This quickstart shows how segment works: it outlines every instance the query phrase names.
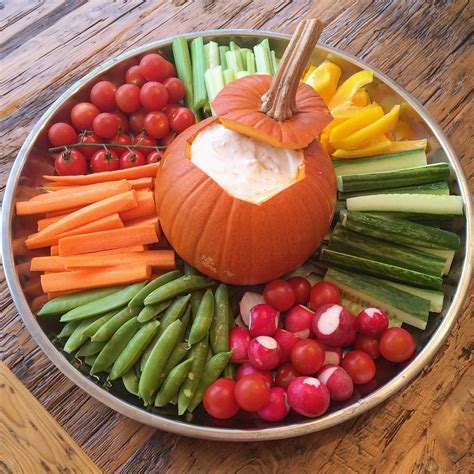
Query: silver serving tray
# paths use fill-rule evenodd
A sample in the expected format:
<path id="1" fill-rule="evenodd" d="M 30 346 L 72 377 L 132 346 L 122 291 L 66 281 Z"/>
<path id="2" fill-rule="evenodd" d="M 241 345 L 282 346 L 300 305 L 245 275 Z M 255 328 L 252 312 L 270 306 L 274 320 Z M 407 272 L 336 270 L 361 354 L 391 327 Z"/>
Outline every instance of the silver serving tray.
<path id="1" fill-rule="evenodd" d="M 459 314 L 468 291 L 472 270 L 472 205 L 467 181 L 458 159 L 442 130 L 419 102 L 386 76 L 369 65 L 338 49 L 320 45 L 314 51 L 311 62 L 318 63 L 327 57 L 343 67 L 344 77 L 362 68 L 371 68 L 375 75 L 374 83 L 369 87 L 370 94 L 386 108 L 397 103 L 403 103 L 403 118 L 408 121 L 419 137 L 429 139 L 430 161 L 444 161 L 450 163 L 455 180 L 451 191 L 462 196 L 465 204 L 465 217 L 459 220 L 459 231 L 462 237 L 462 249 L 458 253 L 445 285 L 447 294 L 443 314 L 431 318 L 426 332 L 414 331 L 420 350 L 410 363 L 395 370 L 393 378 L 368 395 L 355 394 L 348 402 L 333 405 L 325 415 L 316 419 L 308 419 L 292 414 L 284 421 L 272 424 L 259 420 L 251 414 L 242 413 L 233 419 L 225 422 L 212 419 L 201 409 L 190 422 L 181 419 L 173 411 L 166 408 L 155 412 L 145 411 L 139 400 L 128 394 L 118 383 L 106 388 L 103 381 L 87 377 L 74 359 L 69 359 L 58 349 L 50 338 L 57 324 L 57 318 L 37 319 L 31 309 L 39 274 L 29 274 L 28 259 L 42 252 L 26 251 L 21 245 L 27 235 L 35 230 L 36 219 L 16 217 L 14 211 L 16 201 L 26 199 L 38 193 L 37 187 L 42 184 L 42 175 L 53 173 L 52 160 L 48 158 L 47 132 L 49 125 L 58 120 L 66 120 L 73 105 L 82 100 L 88 100 L 89 89 L 99 79 L 123 78 L 127 68 L 136 63 L 135 56 L 159 49 L 169 54 L 173 37 L 139 47 L 108 61 L 78 81 L 57 99 L 37 122 L 26 139 L 12 167 L 3 201 L 2 220 L 2 239 L 3 261 L 6 278 L 13 299 L 25 325 L 49 359 L 72 381 L 89 394 L 112 409 L 135 420 L 163 430 L 194 437 L 230 441 L 249 441 L 288 438 L 322 430 L 344 422 L 373 408 L 404 387 L 428 364 L 443 343 Z M 280 56 L 289 39 L 288 35 L 265 31 L 247 30 L 212 30 L 184 35 L 191 39 L 199 36 L 227 44 L 232 39 L 242 46 L 250 46 L 267 36 Z"/>

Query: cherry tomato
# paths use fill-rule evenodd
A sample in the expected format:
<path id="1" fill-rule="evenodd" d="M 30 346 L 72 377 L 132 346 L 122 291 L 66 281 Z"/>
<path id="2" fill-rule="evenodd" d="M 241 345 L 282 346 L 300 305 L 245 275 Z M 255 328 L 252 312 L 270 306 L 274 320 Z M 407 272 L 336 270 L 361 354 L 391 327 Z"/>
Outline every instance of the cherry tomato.
<path id="1" fill-rule="evenodd" d="M 234 416 L 239 410 L 239 406 L 236 401 L 234 393 L 236 382 L 231 379 L 222 377 L 218 379 L 209 386 L 204 395 L 203 402 L 204 407 L 207 412 L 208 413 L 215 418 L 222 419 L 228 419 Z"/>
<path id="2" fill-rule="evenodd" d="M 168 77 L 169 72 L 169 68 L 166 63 L 168 62 L 165 58 L 158 54 L 152 53 L 144 56 L 140 61 L 139 67 L 140 71 L 143 77 L 149 81 L 162 81 Z"/>
<path id="3" fill-rule="evenodd" d="M 306 305 L 309 300 L 311 288 L 311 285 L 307 279 L 302 277 L 292 277 L 287 280 L 292 286 L 295 292 L 296 300 L 296 304 L 301 304 Z"/>
<path id="4" fill-rule="evenodd" d="M 380 354 L 379 347 L 379 341 L 375 337 L 369 336 L 362 334 L 358 334 L 356 338 L 355 344 L 355 348 L 364 352 L 370 355 L 374 359 L 378 358 Z"/>
<path id="5" fill-rule="evenodd" d="M 175 77 L 169 77 L 162 82 L 168 92 L 168 103 L 171 104 L 177 103 L 183 99 L 185 95 L 185 87 L 183 81 Z"/>
<path id="6" fill-rule="evenodd" d="M 159 141 L 162 146 L 169 146 L 170 144 L 174 139 L 176 135 L 173 133 L 169 133 Z"/>
<path id="7" fill-rule="evenodd" d="M 91 158 L 90 163 L 91 169 L 93 173 L 107 171 L 114 171 L 119 169 L 119 159 L 116 153 L 112 151 L 103 149 L 96 152 Z"/>
<path id="8" fill-rule="evenodd" d="M 290 358 L 292 364 L 296 371 L 304 375 L 310 375 L 316 373 L 321 367 L 324 361 L 325 353 L 323 346 L 317 341 L 313 339 L 302 339 L 296 342 L 291 351 Z"/>
<path id="9" fill-rule="evenodd" d="M 90 99 L 92 103 L 98 107 L 101 112 L 109 112 L 113 111 L 116 107 L 115 96 L 117 88 L 112 82 L 106 81 L 100 81 L 93 86 L 90 93 Z"/>
<path id="10" fill-rule="evenodd" d="M 171 128 L 175 133 L 180 133 L 195 123 L 195 117 L 192 111 L 185 107 L 181 107 L 171 116 L 170 121 Z"/>
<path id="11" fill-rule="evenodd" d="M 120 157 L 120 169 L 124 169 L 131 168 L 144 165 L 146 162 L 144 155 L 138 150 L 125 151 Z"/>
<path id="12" fill-rule="evenodd" d="M 133 84 L 139 87 L 143 86 L 143 85 L 146 81 L 146 80 L 141 73 L 139 65 L 134 65 L 129 68 L 126 72 L 125 79 L 126 83 L 131 84 Z"/>
<path id="13" fill-rule="evenodd" d="M 140 101 L 144 108 L 149 111 L 158 111 L 162 109 L 167 103 L 168 99 L 168 93 L 165 87 L 161 83 L 157 82 L 146 82 L 142 87 L 140 91 Z"/>
<path id="14" fill-rule="evenodd" d="M 70 125 L 63 122 L 59 122 L 54 124 L 49 128 L 48 133 L 48 138 L 51 144 L 56 147 L 57 146 L 71 145 L 78 142 L 78 137 L 75 129 Z"/>
<path id="15" fill-rule="evenodd" d="M 277 279 L 268 283 L 265 287 L 263 294 L 265 302 L 274 308 L 279 311 L 286 311 L 295 305 L 296 296 L 292 285 L 287 280 Z"/>
<path id="16" fill-rule="evenodd" d="M 340 300 L 340 292 L 338 288 L 334 285 L 327 282 L 322 281 L 317 283 L 311 288 L 310 297 L 310 303 L 311 307 L 315 310 L 319 307 L 326 304 L 339 304 Z"/>
<path id="17" fill-rule="evenodd" d="M 144 133 L 142 133 L 134 137 L 133 143 L 134 145 L 153 146 L 157 146 L 157 140 L 150 136 Z M 150 148 L 142 148 L 143 149 L 139 149 L 146 158 L 150 153 L 157 150 L 154 150 Z"/>
<path id="18" fill-rule="evenodd" d="M 129 121 L 130 127 L 133 133 L 136 135 L 140 134 L 143 130 L 143 124 L 144 118 L 147 112 L 145 110 L 141 109 L 136 112 L 130 114 L 129 117 Z"/>
<path id="19" fill-rule="evenodd" d="M 158 151 L 152 151 L 151 154 L 150 152 L 146 158 L 146 164 L 155 163 L 160 161 L 162 157 L 162 155 L 161 151 L 157 150 Z"/>
<path id="20" fill-rule="evenodd" d="M 250 374 L 241 378 L 237 383 L 235 387 L 235 398 L 239 407 L 246 411 L 257 411 L 264 407 L 268 402 L 270 395 L 270 387 L 260 374 Z"/>
<path id="21" fill-rule="evenodd" d="M 169 119 L 173 118 L 181 107 L 180 105 L 176 104 L 167 104 L 161 111 L 167 115 Z"/>
<path id="22" fill-rule="evenodd" d="M 301 375 L 292 365 L 290 362 L 284 364 L 280 367 L 276 373 L 275 380 L 275 384 L 280 387 L 284 388 L 286 390 L 293 379 Z"/>
<path id="23" fill-rule="evenodd" d="M 103 143 L 104 140 L 95 133 L 93 132 L 89 132 L 85 133 L 81 133 L 80 138 L 80 143 L 85 143 L 92 144 Z M 89 160 L 95 152 L 99 151 L 103 147 L 91 147 L 81 147 L 81 153 Z"/>
<path id="24" fill-rule="evenodd" d="M 117 133 L 119 129 L 119 122 L 118 117 L 110 113 L 101 113 L 96 116 L 93 122 L 93 129 L 96 134 L 103 137 L 108 138 L 113 138 Z"/>
<path id="25" fill-rule="evenodd" d="M 116 116 L 119 121 L 119 130 L 123 132 L 128 132 L 129 130 L 129 122 L 127 117 L 123 112 L 119 111 L 116 111 L 111 114 L 115 116 Z"/>
<path id="26" fill-rule="evenodd" d="M 167 116 L 163 113 L 158 111 L 154 111 L 147 114 L 144 119 L 144 128 L 149 135 L 155 138 L 164 138 L 169 132 L 169 120 Z"/>
<path id="27" fill-rule="evenodd" d="M 111 145 L 115 144 L 120 145 L 131 145 L 132 141 L 129 135 L 124 133 L 120 133 L 113 138 L 114 139 L 108 140 Z M 115 153 L 119 156 L 127 150 L 125 149 L 120 147 L 108 146 L 107 148 Z"/>
<path id="28" fill-rule="evenodd" d="M 176 69 L 173 63 L 167 60 L 165 64 L 166 75 L 168 78 L 171 77 L 176 77 L 177 75 Z"/>
<path id="29" fill-rule="evenodd" d="M 413 354 L 415 350 L 415 342 L 412 335 L 406 329 L 395 327 L 387 329 L 383 334 L 379 342 L 379 349 L 382 356 L 386 359 L 392 362 L 403 362 L 409 359 Z"/>
<path id="30" fill-rule="evenodd" d="M 100 111 L 94 104 L 87 102 L 82 102 L 74 106 L 71 111 L 71 121 L 74 127 L 78 130 L 92 129 L 92 125 L 93 121 L 97 115 L 99 115 Z"/>
<path id="31" fill-rule="evenodd" d="M 56 157 L 55 162 L 55 169 L 59 176 L 80 175 L 85 174 L 87 167 L 87 163 L 85 158 L 83 154 L 77 150 L 73 149 L 74 150 L 66 150 L 62 152 Z"/>
<path id="32" fill-rule="evenodd" d="M 115 100 L 117 105 L 123 112 L 130 113 L 136 112 L 141 106 L 140 99 L 140 88 L 133 84 L 122 84 L 117 90 L 115 96 Z"/>
<path id="33" fill-rule="evenodd" d="M 373 359 L 365 352 L 358 350 L 353 350 L 346 354 L 341 362 L 341 366 L 350 376 L 355 384 L 365 384 L 369 382 L 374 378 L 376 371 L 376 367 Z"/>

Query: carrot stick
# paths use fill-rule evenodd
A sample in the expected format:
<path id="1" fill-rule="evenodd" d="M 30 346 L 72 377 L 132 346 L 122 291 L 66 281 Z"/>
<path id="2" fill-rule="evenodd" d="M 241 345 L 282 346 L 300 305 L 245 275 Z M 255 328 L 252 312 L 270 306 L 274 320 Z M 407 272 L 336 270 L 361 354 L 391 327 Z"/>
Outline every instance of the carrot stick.
<path id="1" fill-rule="evenodd" d="M 30 271 L 55 272 L 62 272 L 66 271 L 65 262 L 63 257 L 55 256 L 42 256 L 32 258 L 30 267 Z"/>
<path id="2" fill-rule="evenodd" d="M 132 283 L 147 280 L 151 275 L 151 268 L 141 264 L 142 265 L 124 266 L 117 266 L 104 269 L 105 268 L 90 270 L 81 270 L 69 272 L 63 272 L 41 275 L 41 284 L 44 292 L 49 293 L 63 291 L 70 291 L 95 288 Z"/>
<path id="3" fill-rule="evenodd" d="M 79 207 L 64 210 L 49 212 L 45 213 L 45 218 L 49 218 L 54 217 L 67 215 L 72 213 L 80 209 L 82 209 L 83 206 Z"/>
<path id="4" fill-rule="evenodd" d="M 92 255 L 81 255 L 70 257 L 59 257 L 66 270 L 76 270 L 91 267 L 105 267 L 121 265 L 128 265 L 132 266 L 136 264 L 144 264 L 162 270 L 171 270 L 175 268 L 175 255 L 173 250 L 157 250 L 135 253 L 126 252 L 121 254 L 103 255 L 98 256 Z M 53 257 L 36 257 L 42 259 L 50 259 Z"/>
<path id="5" fill-rule="evenodd" d="M 56 217 L 51 217 L 38 220 L 37 225 L 38 231 L 40 231 L 44 229 L 48 226 L 55 222 L 56 222 L 62 218 L 64 216 L 54 216 Z"/>
<path id="6" fill-rule="evenodd" d="M 137 252 L 141 252 L 146 251 L 148 246 L 144 245 L 136 245 L 132 246 L 128 246 L 115 249 L 106 250 L 102 251 L 86 253 L 84 255 L 92 256 L 107 255 L 111 255 L 124 253 Z"/>
<path id="7" fill-rule="evenodd" d="M 91 189 L 63 190 L 40 195 L 28 201 L 18 202 L 16 206 L 17 215 L 28 215 L 48 212 L 66 209 L 74 207 L 83 206 L 101 201 L 113 196 L 126 192 L 130 190 L 130 186 L 126 180 L 124 180 L 114 183 L 101 183 L 101 187 L 95 187 Z"/>
<path id="8" fill-rule="evenodd" d="M 155 226 L 150 225 L 104 231 L 88 234 L 66 237 L 59 240 L 59 256 L 67 256 L 78 255 L 90 252 L 94 252 L 133 245 L 143 245 L 157 242 L 158 240 Z"/>
<path id="9" fill-rule="evenodd" d="M 153 217 L 148 217 L 129 221 L 126 223 L 126 227 L 131 227 L 139 225 L 158 225 L 159 221 L 157 216 L 151 216 Z"/>
<path id="10" fill-rule="evenodd" d="M 129 179 L 128 181 L 132 189 L 138 190 L 139 189 L 149 189 L 153 188 L 154 184 L 154 177 L 141 177 L 143 178 Z"/>
<path id="11" fill-rule="evenodd" d="M 123 179 L 136 179 L 146 177 L 155 177 L 159 167 L 159 163 L 151 163 L 151 164 L 125 169 L 113 171 L 96 173 L 78 176 L 43 176 L 46 180 L 64 184 L 80 185 L 111 181 L 115 181 Z"/>
<path id="12" fill-rule="evenodd" d="M 156 208 L 154 199 L 154 195 L 151 191 L 139 190 L 137 193 L 137 207 L 126 211 L 119 214 L 121 218 L 125 223 L 131 220 L 134 220 L 156 216 Z"/>
<path id="13" fill-rule="evenodd" d="M 52 256 L 59 256 L 59 246 L 57 245 L 53 245 L 52 247 L 51 245 L 50 254 Z"/>

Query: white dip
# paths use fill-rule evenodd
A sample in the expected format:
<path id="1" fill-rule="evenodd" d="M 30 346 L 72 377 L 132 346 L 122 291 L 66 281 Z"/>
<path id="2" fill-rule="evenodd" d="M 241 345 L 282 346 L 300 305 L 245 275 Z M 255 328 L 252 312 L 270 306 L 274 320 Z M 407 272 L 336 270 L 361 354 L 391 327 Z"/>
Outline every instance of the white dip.
<path id="1" fill-rule="evenodd" d="M 236 198 L 256 204 L 264 202 L 296 182 L 299 172 L 303 167 L 304 156 L 302 151 L 275 147 L 226 128 L 220 124 L 214 124 L 203 129 L 197 136 L 191 146 L 191 161 L 211 178 L 230 195 Z"/>

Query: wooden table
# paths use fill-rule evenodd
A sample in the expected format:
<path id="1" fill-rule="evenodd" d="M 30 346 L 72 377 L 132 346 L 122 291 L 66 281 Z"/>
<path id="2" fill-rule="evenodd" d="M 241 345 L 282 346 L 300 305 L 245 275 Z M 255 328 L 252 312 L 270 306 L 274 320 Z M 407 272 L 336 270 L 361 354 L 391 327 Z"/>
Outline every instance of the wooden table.
<path id="1" fill-rule="evenodd" d="M 257 28 L 291 32 L 300 18 L 318 16 L 329 24 L 322 36 L 323 43 L 339 47 L 375 65 L 419 99 L 447 132 L 472 183 L 474 171 L 472 156 L 472 66 L 474 60 L 469 38 L 473 7 L 468 0 L 438 2 L 401 0 L 380 2 L 347 0 L 313 2 L 309 0 L 237 0 L 113 1 L 6 0 L 0 4 L 0 55 L 1 61 L 0 134 L 3 152 L 0 161 L 0 183 L 3 189 L 12 163 L 22 142 L 37 119 L 53 100 L 76 80 L 107 59 L 149 41 L 189 31 L 216 28 Z M 121 416 L 98 403 L 68 381 L 44 356 L 23 326 L 2 279 L 0 321 L 2 359 L 99 467 L 108 473 L 119 469 L 123 472 L 234 472 L 238 471 L 347 472 L 472 472 L 472 408 L 473 372 L 469 372 L 472 334 L 469 318 L 473 311 L 472 294 L 446 343 L 430 365 L 407 389 L 367 414 L 333 429 L 288 441 L 243 444 L 219 443 L 189 439 L 154 430 Z"/>

